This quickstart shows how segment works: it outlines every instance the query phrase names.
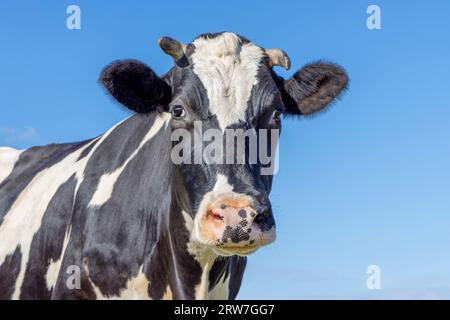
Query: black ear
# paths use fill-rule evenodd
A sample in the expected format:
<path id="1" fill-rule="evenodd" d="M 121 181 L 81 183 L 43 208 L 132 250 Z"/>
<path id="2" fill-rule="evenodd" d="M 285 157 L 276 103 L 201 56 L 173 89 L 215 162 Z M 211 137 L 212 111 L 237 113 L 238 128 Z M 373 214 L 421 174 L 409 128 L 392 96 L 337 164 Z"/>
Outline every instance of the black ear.
<path id="1" fill-rule="evenodd" d="M 336 64 L 324 63 L 319 62 L 307 65 L 298 71 L 288 80 L 284 81 L 282 91 L 283 101 L 287 108 L 287 112 L 291 114 L 308 115 L 315 113 L 322 110 L 340 95 L 347 87 L 349 79 L 344 69 Z"/>
<path id="2" fill-rule="evenodd" d="M 167 106 L 171 99 L 171 90 L 170 86 L 155 74 L 153 70 L 141 62 L 134 60 L 123 60 L 114 62 L 105 68 L 101 73 L 100 80 L 104 86 L 115 99 L 127 108 L 139 113 L 147 113 L 155 110 L 159 106 Z"/>

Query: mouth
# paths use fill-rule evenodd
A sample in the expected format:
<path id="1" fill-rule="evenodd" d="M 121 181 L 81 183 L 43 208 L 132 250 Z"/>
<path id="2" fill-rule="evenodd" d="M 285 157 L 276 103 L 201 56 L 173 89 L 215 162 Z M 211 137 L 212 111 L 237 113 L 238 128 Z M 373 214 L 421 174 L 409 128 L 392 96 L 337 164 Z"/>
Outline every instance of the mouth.
<path id="1" fill-rule="evenodd" d="M 256 245 L 248 245 L 244 247 L 235 246 L 225 247 L 216 246 L 212 248 L 213 251 L 222 256 L 231 256 L 235 255 L 242 256 L 246 256 L 251 254 L 261 247 L 262 246 Z"/>
<path id="2" fill-rule="evenodd" d="M 230 256 L 234 255 L 245 256 L 249 255 L 253 253 L 260 248 L 269 244 L 275 241 L 276 236 L 275 235 L 275 229 L 273 229 L 263 236 L 261 240 L 252 242 L 252 244 L 248 243 L 243 245 L 217 245 L 212 247 L 212 250 L 218 254 L 224 256 Z"/>

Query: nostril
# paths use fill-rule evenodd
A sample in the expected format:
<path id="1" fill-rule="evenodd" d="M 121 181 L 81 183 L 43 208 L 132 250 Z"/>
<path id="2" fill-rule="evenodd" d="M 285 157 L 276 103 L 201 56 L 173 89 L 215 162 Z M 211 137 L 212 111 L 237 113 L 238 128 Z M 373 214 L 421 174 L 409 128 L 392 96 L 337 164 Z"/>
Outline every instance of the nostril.
<path id="1" fill-rule="evenodd" d="M 253 222 L 257 224 L 258 225 L 260 225 L 264 223 L 266 219 L 264 215 L 263 214 L 259 214 L 254 218 Z"/>
<path id="2" fill-rule="evenodd" d="M 264 207 L 257 211 L 258 212 L 256 216 L 253 221 L 256 224 L 260 227 L 262 231 L 264 231 L 268 230 L 273 227 L 274 223 L 273 217 L 271 213 L 271 211 L 269 207 Z"/>
<path id="3" fill-rule="evenodd" d="M 223 221 L 224 219 L 224 217 L 218 213 L 210 211 L 207 215 L 212 217 L 212 218 L 216 220 L 220 220 Z"/>
<path id="4" fill-rule="evenodd" d="M 258 216 L 262 216 L 267 218 L 268 217 L 270 216 L 270 211 L 269 207 L 264 206 L 264 207 L 259 208 L 259 210 L 257 210 Z"/>
<path id="5" fill-rule="evenodd" d="M 247 218 L 247 211 L 245 209 L 241 209 L 238 211 L 238 215 L 243 219 Z"/>

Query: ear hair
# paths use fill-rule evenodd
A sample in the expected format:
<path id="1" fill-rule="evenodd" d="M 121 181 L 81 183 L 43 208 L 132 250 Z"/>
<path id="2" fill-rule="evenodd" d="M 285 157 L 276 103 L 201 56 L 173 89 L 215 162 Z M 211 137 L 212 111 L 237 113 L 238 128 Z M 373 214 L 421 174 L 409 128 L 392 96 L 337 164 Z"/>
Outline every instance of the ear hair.
<path id="1" fill-rule="evenodd" d="M 156 75 L 154 71 L 142 62 L 135 60 L 121 60 L 112 63 L 103 69 L 100 78 L 102 84 L 117 101 L 129 109 L 139 113 L 147 113 L 155 110 L 160 106 L 164 107 L 168 105 L 171 99 L 171 89 L 169 85 Z"/>
<path id="2" fill-rule="evenodd" d="M 347 74 L 343 68 L 333 63 L 316 62 L 305 66 L 294 74 L 289 80 L 284 81 L 282 94 L 284 102 L 290 113 L 304 115 L 309 115 L 322 110 L 338 97 L 346 90 L 349 80 Z"/>

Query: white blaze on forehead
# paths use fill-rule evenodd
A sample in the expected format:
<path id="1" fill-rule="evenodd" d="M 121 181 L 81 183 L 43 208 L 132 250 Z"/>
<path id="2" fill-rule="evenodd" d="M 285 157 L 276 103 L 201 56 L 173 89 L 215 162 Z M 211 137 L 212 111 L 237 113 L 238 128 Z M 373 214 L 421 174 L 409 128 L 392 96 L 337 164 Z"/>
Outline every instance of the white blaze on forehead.
<path id="1" fill-rule="evenodd" d="M 207 92 L 209 103 L 209 107 L 212 114 L 216 115 L 221 129 L 224 130 L 228 126 L 245 119 L 245 114 L 252 90 L 253 86 L 258 83 L 257 73 L 264 54 L 263 49 L 251 43 L 243 44 L 238 36 L 233 33 L 226 32 L 214 38 L 198 38 L 193 43 L 195 50 L 191 57 L 193 64 L 193 71 L 200 79 Z"/>
<path id="2" fill-rule="evenodd" d="M 17 150 L 12 148 L 4 147 L 0 147 L 0 183 L 2 183 L 4 179 L 6 179 L 13 170 L 15 164 L 18 160 L 22 151 Z"/>
<path id="3" fill-rule="evenodd" d="M 213 192 L 220 193 L 225 193 L 232 192 L 233 190 L 233 186 L 229 184 L 228 179 L 225 175 L 221 174 L 217 174 L 216 182 L 214 188 L 213 187 Z"/>

